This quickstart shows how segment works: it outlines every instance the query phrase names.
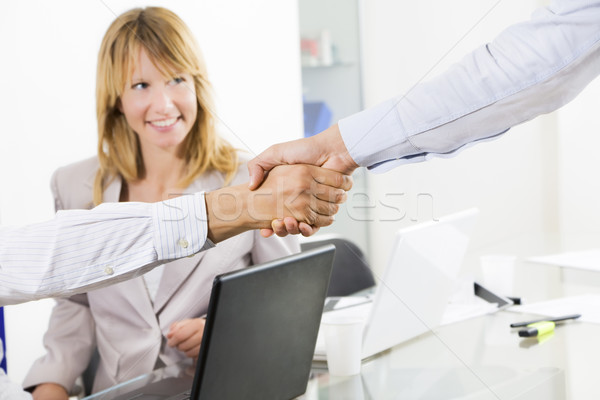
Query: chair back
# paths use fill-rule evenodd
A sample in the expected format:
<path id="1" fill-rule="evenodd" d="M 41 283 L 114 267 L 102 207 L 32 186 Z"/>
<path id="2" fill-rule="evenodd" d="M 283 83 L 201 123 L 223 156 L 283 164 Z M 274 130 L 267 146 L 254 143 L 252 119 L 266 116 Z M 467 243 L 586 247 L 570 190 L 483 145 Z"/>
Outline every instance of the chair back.
<path id="1" fill-rule="evenodd" d="M 341 237 L 333 236 L 310 239 L 300 244 L 303 251 L 329 244 L 333 244 L 336 248 L 333 265 L 333 269 L 327 294 L 328 297 L 335 296 L 346 296 L 375 285 L 375 281 L 371 269 L 366 260 L 363 253 L 358 246 L 349 240 Z"/>

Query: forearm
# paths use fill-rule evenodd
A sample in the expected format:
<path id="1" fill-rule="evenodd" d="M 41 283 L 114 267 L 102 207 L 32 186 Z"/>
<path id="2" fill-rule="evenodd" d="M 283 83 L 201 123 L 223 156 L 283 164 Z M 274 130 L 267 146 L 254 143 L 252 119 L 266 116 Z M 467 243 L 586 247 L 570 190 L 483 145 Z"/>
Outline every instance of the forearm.
<path id="1" fill-rule="evenodd" d="M 417 85 L 404 95 L 339 122 L 341 132 L 350 154 L 358 164 L 383 171 L 404 163 L 424 160 L 433 155 L 449 155 L 467 144 L 495 136 L 515 125 L 559 108 L 578 94 L 600 71 L 600 1 L 563 0 L 554 2 L 549 9 L 539 9 L 530 21 L 512 26 L 499 35 L 494 41 L 476 50 L 446 72 L 431 81 Z"/>
<path id="2" fill-rule="evenodd" d="M 54 219 L 43 223 L 18 228 L 4 228 L 0 230 L 0 305 L 12 304 L 46 297 L 68 296 L 104 286 L 140 275 L 162 262 L 194 254 L 206 248 L 206 217 L 203 193 L 186 195 L 160 203 L 106 203 L 92 210 L 59 211 Z"/>

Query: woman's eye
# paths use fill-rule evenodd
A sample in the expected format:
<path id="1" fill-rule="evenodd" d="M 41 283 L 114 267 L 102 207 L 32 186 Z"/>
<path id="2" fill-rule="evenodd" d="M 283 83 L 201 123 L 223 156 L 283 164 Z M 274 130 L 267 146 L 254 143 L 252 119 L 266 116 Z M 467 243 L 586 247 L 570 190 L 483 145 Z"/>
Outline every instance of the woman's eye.
<path id="1" fill-rule="evenodd" d="M 184 82 L 184 78 L 180 77 L 176 77 L 174 78 L 169 82 L 173 85 L 174 85 Z"/>
<path id="2" fill-rule="evenodd" d="M 137 90 L 139 90 L 144 89 L 148 87 L 148 84 L 144 82 L 140 82 L 132 85 L 132 89 Z"/>

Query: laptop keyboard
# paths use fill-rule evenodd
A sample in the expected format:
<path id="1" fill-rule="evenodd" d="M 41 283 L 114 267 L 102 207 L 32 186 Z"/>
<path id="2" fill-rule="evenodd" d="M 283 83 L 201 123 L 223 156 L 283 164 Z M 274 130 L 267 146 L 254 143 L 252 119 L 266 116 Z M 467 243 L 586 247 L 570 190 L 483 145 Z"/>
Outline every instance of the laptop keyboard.
<path id="1" fill-rule="evenodd" d="M 191 390 L 189 390 L 187 391 L 174 396 L 168 398 L 167 400 L 190 400 L 191 398 Z"/>

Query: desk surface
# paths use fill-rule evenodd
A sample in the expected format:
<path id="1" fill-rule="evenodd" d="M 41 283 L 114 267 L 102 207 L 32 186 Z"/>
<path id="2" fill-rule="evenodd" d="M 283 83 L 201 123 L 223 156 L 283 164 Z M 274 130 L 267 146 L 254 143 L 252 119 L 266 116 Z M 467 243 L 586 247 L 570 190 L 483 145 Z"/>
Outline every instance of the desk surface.
<path id="1" fill-rule="evenodd" d="M 595 366 L 600 362 L 600 345 L 595 342 L 600 336 L 600 325 L 575 321 L 557 327 L 552 335 L 541 340 L 534 338 L 520 338 L 509 323 L 534 318 L 534 315 L 517 313 L 507 310 L 441 327 L 395 347 L 391 350 L 363 363 L 361 374 L 353 377 L 331 377 L 322 366 L 316 364 L 303 400 L 324 399 L 503 399 L 585 399 L 600 398 L 600 387 Z M 516 293 L 531 302 L 566 296 L 600 291 L 600 273 L 566 269 L 520 261 L 517 266 Z M 153 379 L 158 375 L 174 375 L 178 366 L 173 366 L 88 398 L 93 399 L 110 399 L 117 393 Z"/>

